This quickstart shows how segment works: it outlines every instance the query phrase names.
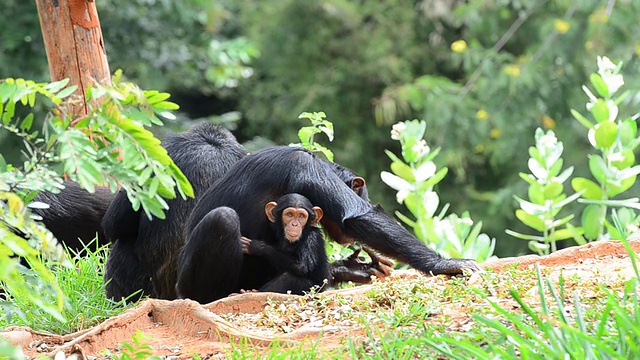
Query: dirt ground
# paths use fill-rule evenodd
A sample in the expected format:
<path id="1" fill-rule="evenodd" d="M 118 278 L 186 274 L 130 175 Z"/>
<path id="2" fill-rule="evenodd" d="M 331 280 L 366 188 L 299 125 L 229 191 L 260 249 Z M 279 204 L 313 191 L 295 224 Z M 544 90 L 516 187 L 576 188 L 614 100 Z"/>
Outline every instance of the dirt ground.
<path id="1" fill-rule="evenodd" d="M 343 345 L 345 337 L 354 338 L 364 335 L 362 327 L 345 315 L 345 303 L 364 296 L 381 283 L 331 291 L 305 297 L 266 293 L 256 293 L 244 294 L 223 299 L 204 305 L 188 300 L 167 301 L 150 299 L 116 317 L 107 320 L 98 326 L 76 333 L 64 335 L 45 334 L 21 327 L 8 328 L 0 333 L 14 343 L 22 346 L 25 354 L 30 357 L 45 355 L 52 357 L 57 353 L 62 352 L 68 355 L 74 353 L 88 359 L 105 358 L 105 352 L 118 353 L 121 342 L 131 343 L 133 335 L 139 330 L 146 336 L 145 343 L 153 347 L 153 353 L 166 359 L 190 359 L 196 353 L 203 359 L 221 358 L 230 351 L 233 342 L 246 341 L 254 348 L 263 348 L 274 342 L 296 345 L 308 340 L 327 350 Z M 545 257 L 533 255 L 495 260 L 484 264 L 485 268 L 498 273 L 506 267 L 516 266 L 520 269 L 530 268 L 537 264 L 553 277 L 562 271 L 563 276 L 577 276 L 583 279 L 595 278 L 600 279 L 608 278 L 627 279 L 635 275 L 624 246 L 618 242 L 605 241 L 566 249 Z M 460 331 L 471 320 L 467 314 L 454 304 L 443 301 L 437 316 L 446 316 L 451 327 Z M 425 280 L 423 276 L 412 270 L 398 270 L 384 282 Z M 426 281 L 446 286 L 450 279 L 440 276 L 427 278 Z M 482 276 L 475 274 L 464 279 L 468 285 L 482 281 Z M 640 240 L 634 240 L 630 242 L 635 252 L 640 252 Z"/>

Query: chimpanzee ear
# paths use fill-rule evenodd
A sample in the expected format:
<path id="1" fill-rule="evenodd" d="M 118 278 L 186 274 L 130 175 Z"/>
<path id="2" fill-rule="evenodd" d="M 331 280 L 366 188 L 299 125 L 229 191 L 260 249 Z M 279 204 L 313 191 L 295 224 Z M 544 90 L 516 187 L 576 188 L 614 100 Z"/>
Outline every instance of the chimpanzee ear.
<path id="1" fill-rule="evenodd" d="M 351 185 L 351 187 L 355 192 L 359 194 L 362 188 L 366 186 L 366 182 L 364 178 L 360 177 L 356 177 L 352 180 Z"/>
<path id="2" fill-rule="evenodd" d="M 323 210 L 319 207 L 316 206 L 311 209 L 313 210 L 315 214 L 315 218 L 312 224 L 310 225 L 314 226 L 317 226 L 323 216 Z"/>
<path id="3" fill-rule="evenodd" d="M 278 221 L 277 220 L 273 213 L 273 209 L 277 206 L 277 203 L 275 202 L 270 202 L 265 205 L 265 212 L 268 218 L 271 222 L 275 223 Z"/>

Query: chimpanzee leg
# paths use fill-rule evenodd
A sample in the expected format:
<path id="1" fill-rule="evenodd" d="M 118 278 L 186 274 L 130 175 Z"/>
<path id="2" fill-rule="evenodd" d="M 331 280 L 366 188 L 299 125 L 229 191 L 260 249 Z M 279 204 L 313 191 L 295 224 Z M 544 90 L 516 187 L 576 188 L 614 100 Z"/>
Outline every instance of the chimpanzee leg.
<path id="1" fill-rule="evenodd" d="M 297 276 L 288 272 L 285 272 L 267 283 L 260 288 L 259 291 L 264 292 L 269 292 L 286 293 L 290 291 L 293 294 L 301 295 L 305 292 L 309 292 L 314 285 L 321 285 L 315 283 L 309 279 Z"/>
<path id="2" fill-rule="evenodd" d="M 238 215 L 233 209 L 226 207 L 220 207 L 210 211 L 197 225 L 190 234 L 178 260 L 178 278 L 176 289 L 179 298 L 187 298 L 201 302 L 207 302 L 224 297 L 238 290 L 238 281 L 241 270 L 243 254 L 240 239 L 240 221 Z"/>
<path id="3" fill-rule="evenodd" d="M 139 293 L 129 300 L 135 301 L 143 295 L 147 295 L 152 293 L 152 286 L 149 273 L 148 273 L 135 252 L 133 242 L 124 240 L 117 240 L 112 244 L 108 262 L 106 263 L 104 276 L 106 284 L 106 296 L 111 299 L 118 301 L 136 292 Z"/>

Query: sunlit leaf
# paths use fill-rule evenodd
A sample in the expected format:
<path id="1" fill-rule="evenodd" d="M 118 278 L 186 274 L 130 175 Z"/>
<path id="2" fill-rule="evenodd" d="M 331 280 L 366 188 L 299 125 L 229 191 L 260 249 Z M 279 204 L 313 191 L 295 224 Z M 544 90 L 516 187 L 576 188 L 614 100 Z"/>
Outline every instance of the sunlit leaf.
<path id="1" fill-rule="evenodd" d="M 530 214 L 521 209 L 517 209 L 515 212 L 516 217 L 524 224 L 532 228 L 537 231 L 542 232 L 545 230 L 545 225 L 543 219 L 535 215 Z"/>
<path id="2" fill-rule="evenodd" d="M 606 84 L 600 75 L 596 73 L 592 73 L 590 77 L 591 82 L 594 87 L 600 96 L 604 98 L 608 98 L 610 94 L 608 88 Z"/>
<path id="3" fill-rule="evenodd" d="M 595 137 L 596 147 L 600 149 L 605 149 L 611 147 L 615 141 L 618 130 L 618 125 L 614 122 L 603 122 L 595 125 Z"/>
<path id="4" fill-rule="evenodd" d="M 590 111 L 598 123 L 601 123 L 609 121 L 609 109 L 606 103 L 603 99 L 598 99 L 593 105 Z"/>
<path id="5" fill-rule="evenodd" d="M 575 177 L 577 178 L 572 179 L 571 184 L 572 188 L 577 192 L 583 191 L 582 196 L 586 198 L 596 200 L 600 200 L 604 198 L 603 195 L 604 194 L 600 186 L 588 179 L 580 177 Z"/>
<path id="6" fill-rule="evenodd" d="M 577 120 L 584 126 L 588 129 L 589 129 L 593 128 L 594 124 L 584 116 L 577 111 L 573 109 L 570 110 L 571 113 L 574 117 Z"/>
<path id="7" fill-rule="evenodd" d="M 584 210 L 582 216 L 582 227 L 584 231 L 584 235 L 589 239 L 597 239 L 600 235 L 602 231 L 604 225 L 604 221 L 606 214 L 606 207 L 600 205 L 590 204 Z"/>

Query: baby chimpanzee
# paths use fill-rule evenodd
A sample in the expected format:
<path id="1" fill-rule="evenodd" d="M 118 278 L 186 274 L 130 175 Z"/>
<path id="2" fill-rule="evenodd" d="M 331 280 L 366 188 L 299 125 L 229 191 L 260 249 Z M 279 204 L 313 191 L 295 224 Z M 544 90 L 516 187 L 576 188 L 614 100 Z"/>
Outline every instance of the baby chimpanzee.
<path id="1" fill-rule="evenodd" d="M 275 242 L 269 242 L 259 239 L 241 238 L 243 253 L 266 258 L 272 266 L 278 270 L 279 274 L 258 290 L 284 293 L 301 294 L 315 286 L 322 286 L 325 281 L 330 281 L 331 277 L 322 232 L 317 226 L 323 215 L 323 210 L 319 207 L 315 206 L 304 196 L 292 192 L 281 197 L 275 202 L 269 202 L 265 207 L 265 212 L 272 225 L 275 236 Z"/>

